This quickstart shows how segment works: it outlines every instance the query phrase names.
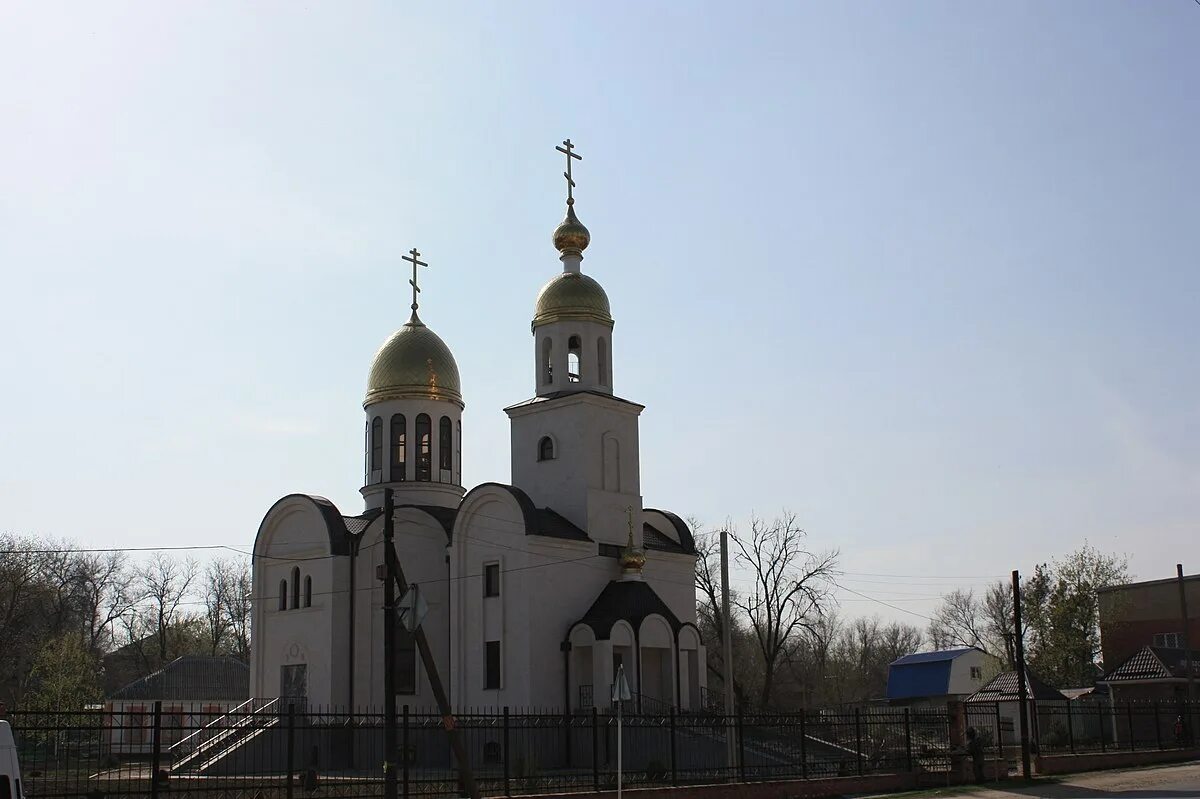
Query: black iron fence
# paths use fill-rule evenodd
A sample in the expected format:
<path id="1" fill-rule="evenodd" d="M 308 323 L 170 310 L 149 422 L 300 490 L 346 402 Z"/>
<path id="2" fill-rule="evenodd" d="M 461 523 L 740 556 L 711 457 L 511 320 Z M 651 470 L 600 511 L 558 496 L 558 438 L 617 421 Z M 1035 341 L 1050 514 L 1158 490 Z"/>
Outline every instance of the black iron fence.
<path id="1" fill-rule="evenodd" d="M 877 710 L 724 716 L 706 713 L 634 713 L 622 719 L 593 710 L 567 715 L 509 711 L 463 713 L 454 718 L 482 792 L 492 796 L 610 788 L 616 785 L 618 722 L 623 744 L 623 783 L 632 787 L 698 784 L 727 780 L 798 779 L 949 768 L 949 717 L 945 711 Z M 13 711 L 8 717 L 15 733 L 27 794 L 38 799 L 195 794 L 291 799 L 305 796 L 382 797 L 385 719 L 381 713 L 287 706 L 280 700 L 254 700 L 225 711 L 160 703 L 72 712 Z M 456 768 L 440 714 L 404 709 L 399 720 L 401 795 L 455 796 L 460 794 Z"/>
<path id="2" fill-rule="evenodd" d="M 1137 701 L 1113 703 L 1102 700 L 1028 700 L 1026 713 L 1032 754 L 1083 753 L 1191 748 L 1197 745 L 1195 732 L 1200 724 L 1200 704 L 1177 699 Z M 1012 761 L 1019 760 L 1020 734 L 1020 705 L 1018 701 L 996 702 L 968 702 L 965 706 L 965 721 L 981 738 L 985 751 Z"/>

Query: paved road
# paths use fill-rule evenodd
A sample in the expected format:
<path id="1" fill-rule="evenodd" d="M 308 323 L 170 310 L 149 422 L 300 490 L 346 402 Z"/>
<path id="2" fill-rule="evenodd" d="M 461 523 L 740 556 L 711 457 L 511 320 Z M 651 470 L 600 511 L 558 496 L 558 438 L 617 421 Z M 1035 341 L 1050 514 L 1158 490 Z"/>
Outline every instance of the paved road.
<path id="1" fill-rule="evenodd" d="M 1065 778 L 1059 782 L 1004 790 L 989 788 L 957 793 L 937 793 L 938 799 L 950 799 L 961 796 L 965 799 L 1114 799 L 1174 799 L 1178 797 L 1200 797 L 1200 761 L 1186 764 L 1131 770 L 1097 772 Z"/>

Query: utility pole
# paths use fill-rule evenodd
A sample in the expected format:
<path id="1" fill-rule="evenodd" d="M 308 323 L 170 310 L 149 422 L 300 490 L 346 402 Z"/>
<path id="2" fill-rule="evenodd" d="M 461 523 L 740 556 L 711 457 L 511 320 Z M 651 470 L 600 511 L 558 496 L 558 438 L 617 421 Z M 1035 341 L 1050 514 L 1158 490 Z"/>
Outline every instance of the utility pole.
<path id="1" fill-rule="evenodd" d="M 734 670 L 732 648 L 732 632 L 730 604 L 728 557 L 728 530 L 722 529 L 720 533 L 720 557 L 721 567 L 723 652 L 724 674 L 724 712 L 726 719 L 727 762 L 729 781 L 734 781 L 738 748 L 732 719 L 735 713 L 734 706 Z"/>
<path id="2" fill-rule="evenodd" d="M 1177 576 L 1182 626 L 1182 632 L 1185 666 L 1187 675 L 1188 699 L 1192 702 L 1196 701 L 1195 682 L 1195 671 L 1189 631 L 1189 619 L 1186 598 L 1186 591 L 1183 568 L 1182 564 L 1177 564 Z"/>
<path id="3" fill-rule="evenodd" d="M 394 501 L 392 488 L 384 491 L 384 523 L 383 536 L 385 552 L 384 597 L 384 676 L 385 712 L 384 799 L 397 799 L 396 755 L 398 750 L 395 678 L 395 626 L 396 622 L 394 584 Z"/>
<path id="4" fill-rule="evenodd" d="M 1023 635 L 1020 579 L 1019 570 L 1013 570 L 1012 574 L 1015 649 L 1018 690 L 1021 751 L 1023 773 L 1026 779 L 1032 778 L 1031 769 L 1028 706 L 1028 693 L 1026 681 L 1025 653 Z"/>
<path id="5" fill-rule="evenodd" d="M 432 691 L 442 716 L 443 725 L 448 735 L 451 748 L 458 766 L 460 781 L 470 799 L 480 799 L 479 791 L 459 732 L 431 650 L 423 628 L 418 621 L 412 632 Z M 402 568 L 389 541 L 385 549 L 385 558 L 388 564 L 388 574 L 402 597 L 408 593 L 409 587 Z M 385 489 L 385 508 L 388 513 L 388 521 L 385 525 L 385 539 L 390 521 L 391 489 Z M 415 604 L 411 612 L 416 612 Z"/>

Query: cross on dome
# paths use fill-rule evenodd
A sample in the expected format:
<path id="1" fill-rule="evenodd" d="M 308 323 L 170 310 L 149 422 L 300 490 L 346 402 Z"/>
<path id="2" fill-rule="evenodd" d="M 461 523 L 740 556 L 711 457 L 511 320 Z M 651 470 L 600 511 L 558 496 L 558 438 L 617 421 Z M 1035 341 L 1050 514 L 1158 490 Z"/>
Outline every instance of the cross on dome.
<path id="1" fill-rule="evenodd" d="M 421 254 L 416 248 L 410 249 L 409 256 L 402 257 L 402 260 L 409 261 L 412 265 L 413 274 L 412 278 L 409 282 L 412 288 L 412 300 L 411 309 L 415 315 L 418 308 L 417 296 L 420 291 L 417 280 L 418 274 L 417 266 L 428 267 L 428 263 L 419 260 Z"/>
<path id="2" fill-rule="evenodd" d="M 568 188 L 568 196 L 567 203 L 569 207 L 574 204 L 573 193 L 573 189 L 576 185 L 572 177 L 572 159 L 578 160 L 582 160 L 582 156 L 572 151 L 575 147 L 569 138 L 563 141 L 562 146 L 556 146 L 556 150 L 566 155 L 566 170 L 563 175 L 567 182 Z"/>

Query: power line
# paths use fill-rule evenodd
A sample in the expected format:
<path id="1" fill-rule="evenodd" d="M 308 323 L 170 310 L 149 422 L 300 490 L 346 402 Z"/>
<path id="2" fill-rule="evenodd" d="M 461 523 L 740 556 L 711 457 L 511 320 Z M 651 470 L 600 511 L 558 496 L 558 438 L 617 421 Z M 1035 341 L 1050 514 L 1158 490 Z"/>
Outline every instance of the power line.
<path id="1" fill-rule="evenodd" d="M 838 587 L 864 599 L 877 603 L 898 611 L 924 619 L 931 622 L 935 621 L 931 617 L 915 612 L 867 595 L 838 584 Z"/>

